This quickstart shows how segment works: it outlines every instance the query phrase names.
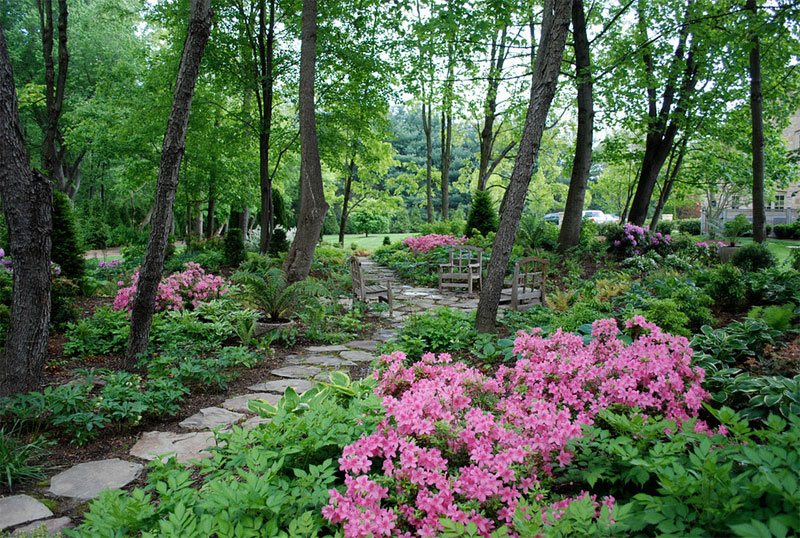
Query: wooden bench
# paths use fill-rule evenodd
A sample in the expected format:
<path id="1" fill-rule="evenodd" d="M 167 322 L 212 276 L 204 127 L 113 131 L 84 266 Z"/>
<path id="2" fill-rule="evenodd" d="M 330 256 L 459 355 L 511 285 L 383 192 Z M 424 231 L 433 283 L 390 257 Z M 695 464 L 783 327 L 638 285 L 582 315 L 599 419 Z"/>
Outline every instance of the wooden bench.
<path id="1" fill-rule="evenodd" d="M 472 294 L 476 282 L 480 288 L 482 281 L 482 260 L 483 250 L 479 248 L 470 246 L 456 246 L 449 248 L 449 259 L 448 263 L 440 264 L 439 269 L 439 288 L 440 292 L 444 288 L 465 288 Z"/>
<path id="2" fill-rule="evenodd" d="M 509 304 L 511 309 L 519 311 L 526 310 L 536 305 L 545 305 L 545 291 L 548 263 L 546 259 L 531 257 L 519 259 L 515 264 L 513 275 L 508 287 L 501 291 L 501 304 Z"/>
<path id="3" fill-rule="evenodd" d="M 362 263 L 357 256 L 352 256 L 350 262 L 353 291 L 355 299 L 364 303 L 368 303 L 370 299 L 377 299 L 378 303 L 383 302 L 388 303 L 390 316 L 393 314 L 393 298 L 391 284 L 391 280 L 387 280 L 384 286 L 375 279 L 370 279 L 363 274 L 362 267 Z"/>

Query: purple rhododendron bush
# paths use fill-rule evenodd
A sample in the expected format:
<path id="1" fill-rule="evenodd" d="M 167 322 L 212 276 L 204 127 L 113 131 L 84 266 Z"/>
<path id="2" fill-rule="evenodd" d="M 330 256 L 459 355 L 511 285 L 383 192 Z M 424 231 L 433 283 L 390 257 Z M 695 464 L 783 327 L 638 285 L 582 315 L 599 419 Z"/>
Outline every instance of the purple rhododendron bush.
<path id="1" fill-rule="evenodd" d="M 504 525 L 514 537 L 513 515 L 524 497 L 542 498 L 537 494 L 555 468 L 569 466 L 573 456 L 567 447 L 605 409 L 666 418 L 680 424 L 694 418 L 709 394 L 701 387 L 705 371 L 691 366 L 692 351 L 686 338 L 666 334 L 640 316 L 625 323 L 632 341 L 624 343 L 614 319 L 595 321 L 590 344 L 577 335 L 560 331 L 544 338 L 539 330 L 518 334 L 513 351 L 519 358 L 513 366 L 500 366 L 491 376 L 461 362 L 454 362 L 449 354 L 426 354 L 419 362 L 408 365 L 402 351 L 383 356 L 375 374 L 386 415 L 375 431 L 345 448 L 338 464 L 345 475 L 345 492 L 333 491 L 323 514 L 331 523 L 342 523 L 345 537 L 390 536 L 438 536 L 444 519 L 476 526 L 481 537 Z M 613 516 L 614 498 L 590 498 L 599 516 L 602 507 Z M 546 512 L 557 518 L 570 499 L 552 505 Z M 696 422 L 697 429 L 707 429 L 703 422 Z M 586 501 L 588 492 L 577 497 Z"/>
<path id="2" fill-rule="evenodd" d="M 156 298 L 156 311 L 192 309 L 203 302 L 218 298 L 229 291 L 224 278 L 206 272 L 198 263 L 190 262 L 184 264 L 185 271 L 171 274 L 161 280 L 158 287 Z M 114 300 L 113 306 L 115 310 L 128 310 L 132 308 L 139 276 L 138 270 L 132 277 L 132 282 L 130 286 L 125 286 L 123 281 L 118 282 L 119 289 Z"/>

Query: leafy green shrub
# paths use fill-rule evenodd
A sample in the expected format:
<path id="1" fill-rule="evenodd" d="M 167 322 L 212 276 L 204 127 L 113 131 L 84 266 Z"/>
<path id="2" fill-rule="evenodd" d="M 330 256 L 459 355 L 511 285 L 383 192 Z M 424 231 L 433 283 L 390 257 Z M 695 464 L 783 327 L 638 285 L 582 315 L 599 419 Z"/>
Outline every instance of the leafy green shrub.
<path id="1" fill-rule="evenodd" d="M 800 272 L 793 269 L 777 268 L 771 268 L 745 274 L 745 280 L 747 291 L 747 299 L 750 304 L 785 304 L 791 302 L 800 303 Z"/>
<path id="2" fill-rule="evenodd" d="M 245 257 L 245 248 L 243 239 L 242 230 L 238 228 L 229 228 L 225 235 L 224 244 L 224 253 L 225 263 L 230 267 L 237 267 L 241 264 Z"/>
<path id="3" fill-rule="evenodd" d="M 391 245 L 391 238 L 388 236 L 384 236 L 382 243 L 383 246 L 386 246 Z"/>
<path id="4" fill-rule="evenodd" d="M 312 308 L 319 305 L 316 297 L 325 291 L 314 279 L 308 279 L 290 284 L 287 283 L 285 275 L 281 269 L 272 268 L 261 274 L 239 272 L 233 276 L 233 280 L 243 286 L 245 296 L 271 320 L 274 321 L 290 319 L 306 308 Z"/>
<path id="5" fill-rule="evenodd" d="M 123 352 L 127 343 L 130 327 L 129 319 L 124 311 L 114 310 L 110 307 L 105 306 L 97 309 L 92 316 L 67 325 L 67 329 L 65 334 L 66 342 L 63 349 L 65 356 L 86 356 L 103 355 Z"/>
<path id="6" fill-rule="evenodd" d="M 746 236 L 747 235 L 752 235 L 752 224 L 745 216 L 740 214 L 733 219 L 725 222 L 724 225 L 724 230 L 725 236 L 733 239 Z"/>
<path id="7" fill-rule="evenodd" d="M 792 320 L 795 316 L 795 304 L 787 304 L 785 305 L 775 305 L 763 307 L 759 306 L 753 308 L 747 313 L 747 318 L 761 320 L 774 330 L 784 332 L 790 328 Z"/>
<path id="8" fill-rule="evenodd" d="M 747 287 L 742 273 L 738 268 L 728 264 L 722 264 L 717 268 L 707 273 L 708 282 L 704 290 L 714 299 L 716 305 L 735 312 L 740 310 L 745 306 L 747 291 Z"/>
<path id="9" fill-rule="evenodd" d="M 662 233 L 662 235 L 670 235 L 675 227 L 673 222 L 667 221 L 659 221 L 656 226 L 654 231 L 657 232 Z"/>
<path id="10" fill-rule="evenodd" d="M 491 232 L 496 232 L 498 225 L 498 214 L 496 210 L 490 193 L 486 190 L 478 190 L 473 193 L 464 233 L 468 237 L 472 237 L 475 231 L 484 236 Z"/>
<path id="11" fill-rule="evenodd" d="M 532 254 L 535 250 L 540 249 L 553 252 L 557 249 L 559 229 L 556 224 L 544 221 L 541 217 L 528 213 L 521 218 L 519 229 L 516 240 L 516 244 L 522 247 L 526 255 Z"/>
<path id="12" fill-rule="evenodd" d="M 800 249 L 792 249 L 789 258 L 788 262 L 790 267 L 796 271 L 800 271 Z"/>
<path id="13" fill-rule="evenodd" d="M 701 224 L 700 219 L 678 219 L 673 222 L 674 227 L 676 227 L 680 232 L 685 234 L 697 236 L 701 234 Z"/>
<path id="14" fill-rule="evenodd" d="M 709 359 L 727 365 L 733 365 L 741 363 L 749 359 L 761 356 L 766 345 L 774 345 L 780 333 L 767 325 L 764 321 L 752 318 L 734 322 L 721 329 L 714 329 L 709 326 L 702 327 L 701 331 L 693 337 L 691 344 L 697 359 L 707 363 Z"/>
<path id="15" fill-rule="evenodd" d="M 632 314 L 644 316 L 647 320 L 656 324 L 665 331 L 675 335 L 686 336 L 691 336 L 691 332 L 688 327 L 690 321 L 688 316 L 680 310 L 678 303 L 672 299 L 654 299 L 647 302 L 645 308 L 635 310 Z M 627 313 L 624 317 L 630 317 Z"/>
<path id="16" fill-rule="evenodd" d="M 796 239 L 800 238 L 800 228 L 794 224 L 776 224 L 773 228 L 774 235 L 778 239 Z"/>
<path id="17" fill-rule="evenodd" d="M 451 235 L 457 237 L 461 236 L 463 234 L 466 224 L 464 220 L 454 219 L 443 221 L 436 221 L 432 223 L 425 223 L 419 226 L 419 230 L 417 230 L 420 235 L 438 234 L 441 235 Z"/>
<path id="18" fill-rule="evenodd" d="M 474 327 L 474 318 L 468 314 L 455 309 L 441 307 L 429 312 L 415 314 L 408 317 L 403 327 L 397 334 L 396 341 L 391 344 L 393 348 L 403 350 L 410 359 L 417 359 L 427 352 L 450 352 L 468 349 L 476 339 L 477 333 Z"/>
<path id="19" fill-rule="evenodd" d="M 287 239 L 286 231 L 282 228 L 279 227 L 274 229 L 271 238 L 269 248 L 269 253 L 274 256 L 278 256 L 280 254 L 288 251 L 290 245 Z"/>
<path id="20" fill-rule="evenodd" d="M 745 272 L 750 272 L 775 266 L 775 257 L 764 244 L 753 243 L 741 247 L 735 252 L 731 260 L 732 264 Z"/>
<path id="21" fill-rule="evenodd" d="M 84 251 L 79 242 L 71 202 L 67 196 L 57 190 L 53 195 L 52 249 L 51 253 L 52 261 L 60 266 L 62 276 L 78 282 L 82 280 L 85 274 L 85 268 Z"/>
<path id="22" fill-rule="evenodd" d="M 655 297 L 674 300 L 677 310 L 685 314 L 689 321 L 687 326 L 693 331 L 697 331 L 704 325 L 714 324 L 715 319 L 710 308 L 715 301 L 690 279 L 686 277 L 666 276 L 660 276 L 656 276 L 646 279 L 645 285 Z"/>

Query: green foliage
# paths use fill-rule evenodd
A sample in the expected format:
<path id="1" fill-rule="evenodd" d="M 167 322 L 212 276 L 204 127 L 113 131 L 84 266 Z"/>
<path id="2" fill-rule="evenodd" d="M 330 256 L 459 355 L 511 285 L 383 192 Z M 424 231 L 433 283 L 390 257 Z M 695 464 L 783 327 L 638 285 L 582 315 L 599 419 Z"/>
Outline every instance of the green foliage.
<path id="1" fill-rule="evenodd" d="M 44 437 L 33 435 L 30 440 L 23 441 L 10 423 L 0 427 L 0 485 L 12 492 L 18 484 L 30 482 L 44 478 L 47 467 L 43 463 L 44 457 L 47 453 L 47 448 L 50 444 Z"/>
<path id="2" fill-rule="evenodd" d="M 128 319 L 125 312 L 114 310 L 109 307 L 99 307 L 92 316 L 67 325 L 67 329 L 65 334 L 66 340 L 63 350 L 66 356 L 89 356 L 123 352 L 127 343 L 130 328 Z"/>
<path id="3" fill-rule="evenodd" d="M 404 351 L 409 358 L 415 360 L 427 352 L 454 352 L 468 349 L 473 343 L 477 337 L 473 316 L 455 309 L 443 307 L 428 312 L 415 314 L 408 317 L 403 327 L 398 333 L 395 341 L 389 344 L 392 348 Z"/>
<path id="4" fill-rule="evenodd" d="M 61 274 L 65 277 L 80 283 L 85 274 L 85 261 L 83 257 L 84 251 L 78 240 L 74 216 L 71 202 L 65 194 L 57 191 L 53 193 L 53 216 L 52 247 L 51 255 L 52 261 L 61 267 Z"/>
<path id="5" fill-rule="evenodd" d="M 275 256 L 288 251 L 290 245 L 287 239 L 286 231 L 282 228 L 275 228 L 273 231 L 269 247 L 269 251 L 270 255 Z"/>
<path id="6" fill-rule="evenodd" d="M 385 236 L 383 239 L 382 244 L 383 246 L 387 246 L 391 245 L 391 239 L 389 236 Z"/>
<path id="7" fill-rule="evenodd" d="M 364 208 L 354 211 L 350 218 L 353 229 L 356 233 L 363 233 L 367 236 L 378 233 L 386 233 L 389 228 L 389 220 L 387 215 L 376 208 Z"/>
<path id="8" fill-rule="evenodd" d="M 791 323 L 795 316 L 795 312 L 796 308 L 794 304 L 788 304 L 784 305 L 775 305 L 764 307 L 754 307 L 747 313 L 747 318 L 761 320 L 772 329 L 782 332 L 786 331 L 790 328 Z"/>
<path id="9" fill-rule="evenodd" d="M 745 216 L 740 214 L 733 219 L 725 222 L 724 227 L 725 236 L 734 239 L 750 234 L 752 234 L 752 224 Z"/>
<path id="10" fill-rule="evenodd" d="M 473 237 L 476 230 L 480 235 L 485 236 L 491 232 L 497 232 L 498 222 L 498 215 L 493 202 L 491 195 L 486 189 L 482 191 L 475 191 L 472 196 L 472 201 L 465 226 L 464 233 L 467 237 Z"/>
<path id="11" fill-rule="evenodd" d="M 638 416 L 628 417 L 604 411 L 595 425 L 586 427 L 586 435 L 574 441 L 575 463 L 560 473 L 559 480 L 579 489 L 584 483 L 596 490 L 606 491 L 614 496 L 625 512 L 624 525 L 634 533 L 691 536 L 728 536 L 732 533 L 747 537 L 752 521 L 764 522 L 776 529 L 784 529 L 783 536 L 800 531 L 800 494 L 798 477 L 800 466 L 794 447 L 800 438 L 800 419 L 793 417 L 788 422 L 775 416 L 768 417 L 766 430 L 751 430 L 744 419 L 727 408 L 710 412 L 731 432 L 728 437 L 693 432 L 691 423 L 680 429 L 672 422 Z"/>
<path id="12" fill-rule="evenodd" d="M 677 228 L 681 233 L 690 235 L 699 236 L 701 233 L 701 224 L 700 219 L 678 219 L 673 222 L 673 227 Z"/>
<path id="13" fill-rule="evenodd" d="M 625 313 L 624 318 L 629 318 L 633 315 L 642 315 L 649 321 L 654 323 L 667 332 L 677 335 L 684 336 L 691 336 L 691 332 L 688 328 L 689 322 L 689 317 L 680 310 L 677 302 L 672 299 L 653 299 L 646 302 L 646 306 L 635 310 L 632 314 Z"/>
<path id="14" fill-rule="evenodd" d="M 774 256 L 764 244 L 753 243 L 741 247 L 735 252 L 731 259 L 732 264 L 745 272 L 751 272 L 769 268 L 774 266 L 776 261 Z"/>
<path id="15" fill-rule="evenodd" d="M 707 283 L 704 290 L 712 297 L 717 305 L 728 310 L 735 312 L 740 310 L 745 306 L 747 290 L 742 272 L 738 268 L 728 264 L 723 264 L 707 273 Z"/>
<path id="16" fill-rule="evenodd" d="M 772 268 L 745 274 L 745 280 L 747 291 L 747 301 L 751 304 L 785 304 L 791 302 L 800 303 L 800 272 L 793 269 L 779 268 Z"/>
<path id="17" fill-rule="evenodd" d="M 243 239 L 242 230 L 238 228 L 229 228 L 225 235 L 224 244 L 224 254 L 226 266 L 227 265 L 234 268 L 239 266 L 245 258 L 245 248 Z"/>
<path id="18" fill-rule="evenodd" d="M 243 286 L 245 296 L 271 320 L 275 321 L 290 319 L 305 309 L 319 307 L 316 297 L 324 292 L 323 287 L 312 279 L 308 279 L 288 285 L 284 273 L 279 268 L 271 268 L 262 274 L 238 272 L 233 276 L 233 280 Z"/>
<path id="19" fill-rule="evenodd" d="M 556 250 L 558 242 L 559 229 L 557 225 L 546 221 L 535 215 L 528 213 L 521 218 L 519 229 L 516 240 L 516 244 L 522 247 L 525 254 L 529 255 L 533 254 L 539 249 L 552 252 Z"/>
<path id="20" fill-rule="evenodd" d="M 201 461 L 196 472 L 172 460 L 152 463 L 147 488 L 136 488 L 132 492 L 108 491 L 91 503 L 82 524 L 75 530 L 78 537 L 118 535 L 121 528 L 128 534 L 179 536 L 313 536 L 332 535 L 337 531 L 322 518 L 321 509 L 328 501 L 328 489 L 343 487 L 336 462 L 343 448 L 374 428 L 379 418 L 380 402 L 373 393 L 374 381 L 351 383 L 346 376 L 338 375 L 331 378 L 331 382 L 312 389 L 301 396 L 289 388 L 278 406 L 260 406 L 263 402 L 254 402 L 254 406 L 271 417 L 271 421 L 252 430 L 234 428 L 231 432 L 219 435 L 213 458 Z"/>

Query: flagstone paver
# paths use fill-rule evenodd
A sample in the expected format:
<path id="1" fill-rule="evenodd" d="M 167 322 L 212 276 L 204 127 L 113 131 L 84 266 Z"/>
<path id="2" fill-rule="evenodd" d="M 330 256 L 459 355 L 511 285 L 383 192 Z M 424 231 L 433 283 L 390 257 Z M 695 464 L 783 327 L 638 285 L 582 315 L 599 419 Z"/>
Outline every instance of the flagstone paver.
<path id="1" fill-rule="evenodd" d="M 125 486 L 137 478 L 143 469 L 141 464 L 122 460 L 117 458 L 94 461 L 78 464 L 52 477 L 50 484 L 49 493 L 56 496 L 85 500 L 96 498 L 100 492 L 107 489 L 119 489 Z"/>
<path id="2" fill-rule="evenodd" d="M 354 349 L 359 349 L 367 351 L 376 351 L 379 342 L 375 340 L 356 340 L 344 344 L 347 348 Z"/>
<path id="3" fill-rule="evenodd" d="M 11 534 L 11 538 L 17 538 L 21 536 L 42 536 L 44 532 L 48 536 L 61 536 L 59 531 L 72 527 L 72 520 L 68 517 L 60 517 L 58 518 L 53 518 L 36 521 L 27 525 L 18 528 Z"/>
<path id="4" fill-rule="evenodd" d="M 376 354 L 365 351 L 359 350 L 349 350 L 341 353 L 342 357 L 350 361 L 361 362 L 371 362 L 376 358 Z"/>
<path id="5" fill-rule="evenodd" d="M 285 391 L 287 387 L 292 387 L 296 392 L 301 393 L 312 388 L 315 384 L 312 382 L 305 379 L 290 379 L 274 380 L 256 384 L 249 387 L 247 389 L 256 392 L 274 392 L 282 395 Z"/>
<path id="6" fill-rule="evenodd" d="M 347 347 L 343 345 L 325 345 L 321 346 L 310 346 L 305 349 L 308 351 L 314 353 L 328 353 L 333 352 L 346 351 Z"/>
<path id="7" fill-rule="evenodd" d="M 335 356 L 325 355 L 314 356 L 316 355 L 311 355 L 302 358 L 302 364 L 326 367 L 340 368 L 346 366 L 355 366 L 356 364 L 346 358 L 340 358 Z M 343 352 L 347 354 L 347 351 Z"/>
<path id="8" fill-rule="evenodd" d="M 0 531 L 19 525 L 53 516 L 52 511 L 42 503 L 31 496 L 22 494 L 23 495 L 14 495 L 0 498 Z"/>
<path id="9" fill-rule="evenodd" d="M 179 462 L 186 462 L 191 460 L 212 457 L 205 449 L 215 445 L 214 434 L 208 431 L 187 433 L 180 433 L 156 431 L 144 432 L 141 437 L 131 449 L 129 454 L 147 460 L 153 460 L 161 456 L 164 461 L 173 454 Z"/>
<path id="10" fill-rule="evenodd" d="M 250 413 L 248 406 L 248 402 L 254 400 L 266 400 L 269 404 L 274 405 L 280 400 L 281 395 L 274 393 L 252 393 L 234 397 L 227 400 L 221 405 L 226 409 L 242 413 Z"/>
<path id="11" fill-rule="evenodd" d="M 310 366 L 291 365 L 273 370 L 270 372 L 274 375 L 279 377 L 294 378 L 309 378 L 321 373 L 321 368 Z"/>
<path id="12" fill-rule="evenodd" d="M 222 426 L 229 426 L 240 421 L 245 418 L 245 415 L 240 413 L 218 407 L 208 407 L 202 409 L 197 413 L 191 416 L 179 423 L 181 427 L 192 430 L 207 430 Z"/>

